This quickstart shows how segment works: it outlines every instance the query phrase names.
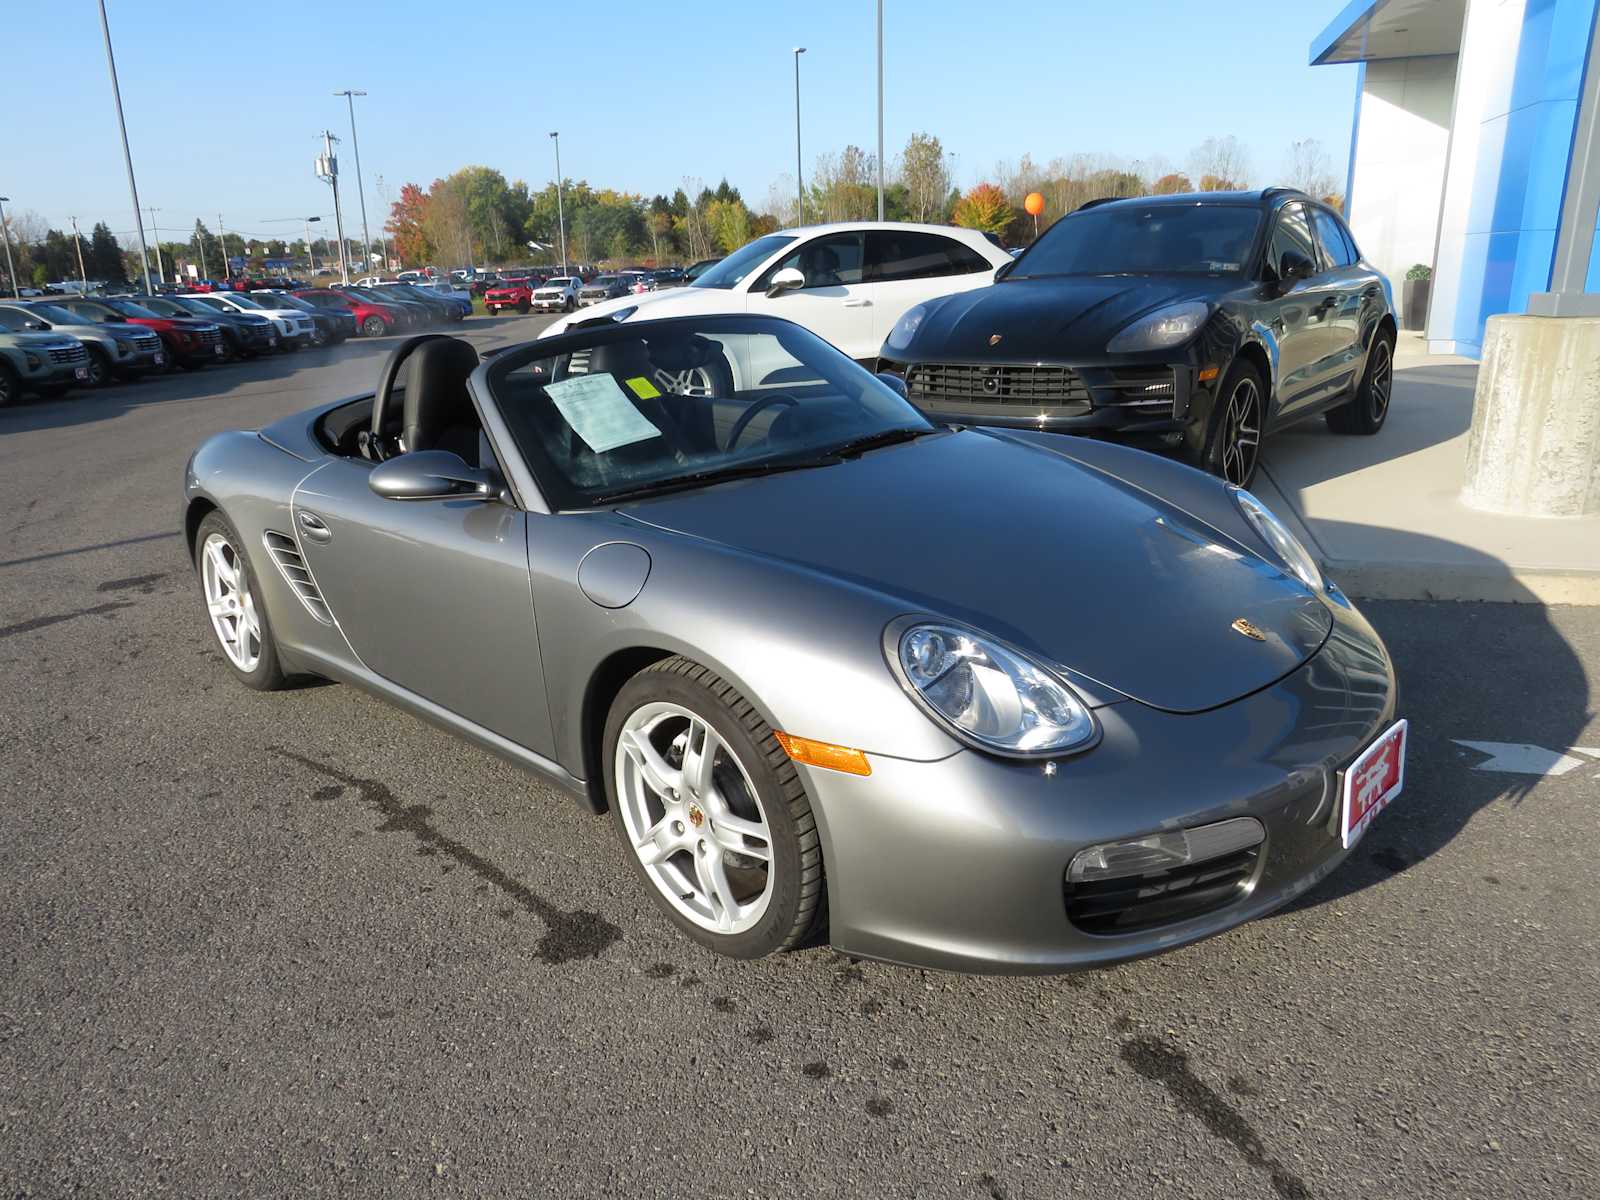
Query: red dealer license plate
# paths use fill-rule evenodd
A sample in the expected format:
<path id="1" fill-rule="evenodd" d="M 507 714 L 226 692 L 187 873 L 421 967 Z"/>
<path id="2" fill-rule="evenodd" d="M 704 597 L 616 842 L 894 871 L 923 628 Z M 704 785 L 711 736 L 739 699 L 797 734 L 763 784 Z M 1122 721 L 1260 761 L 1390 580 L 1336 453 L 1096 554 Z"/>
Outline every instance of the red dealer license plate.
<path id="1" fill-rule="evenodd" d="M 1341 828 L 1342 844 L 1347 849 L 1359 840 L 1373 820 L 1403 788 L 1408 722 L 1403 719 L 1397 722 L 1365 750 L 1343 774 Z"/>

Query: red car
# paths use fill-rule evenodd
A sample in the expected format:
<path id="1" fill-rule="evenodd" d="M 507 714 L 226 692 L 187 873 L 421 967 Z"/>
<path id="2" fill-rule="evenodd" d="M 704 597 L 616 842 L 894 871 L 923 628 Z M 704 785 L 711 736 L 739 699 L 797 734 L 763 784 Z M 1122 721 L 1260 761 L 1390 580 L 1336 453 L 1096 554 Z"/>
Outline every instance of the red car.
<path id="1" fill-rule="evenodd" d="M 528 278 L 508 280 L 486 292 L 483 297 L 486 309 L 492 315 L 506 308 L 516 308 L 519 313 L 527 314 L 531 309 L 534 281 Z"/>
<path id="2" fill-rule="evenodd" d="M 63 301 L 63 306 L 81 315 L 101 321 L 110 320 L 143 326 L 157 332 L 174 364 L 192 371 L 208 363 L 221 361 L 226 357 L 227 347 L 218 324 L 199 318 L 172 318 L 143 307 L 134 298 L 74 299 Z"/>
<path id="3" fill-rule="evenodd" d="M 330 308 L 346 308 L 354 315 L 358 331 L 364 337 L 382 336 L 394 332 L 401 324 L 399 316 L 391 308 L 373 303 L 360 295 L 336 289 L 300 289 L 291 294 L 316 306 Z"/>

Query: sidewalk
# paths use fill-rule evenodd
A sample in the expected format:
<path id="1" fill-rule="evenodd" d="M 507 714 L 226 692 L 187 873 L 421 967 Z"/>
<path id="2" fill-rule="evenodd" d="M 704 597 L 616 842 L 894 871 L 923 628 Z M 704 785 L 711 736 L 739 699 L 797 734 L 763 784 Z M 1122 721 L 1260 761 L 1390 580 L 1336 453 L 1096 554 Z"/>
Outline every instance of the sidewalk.
<path id="1" fill-rule="evenodd" d="M 1478 364 L 1466 358 L 1427 355 L 1417 334 L 1402 334 L 1397 350 L 1393 404 L 1384 430 L 1370 438 L 1333 435 L 1319 419 L 1271 437 L 1253 490 L 1278 512 L 1297 523 L 1333 578 L 1354 597 L 1504 601 L 1600 605 L 1600 518 L 1556 519 L 1502 517 L 1470 510 L 1459 501 Z"/>

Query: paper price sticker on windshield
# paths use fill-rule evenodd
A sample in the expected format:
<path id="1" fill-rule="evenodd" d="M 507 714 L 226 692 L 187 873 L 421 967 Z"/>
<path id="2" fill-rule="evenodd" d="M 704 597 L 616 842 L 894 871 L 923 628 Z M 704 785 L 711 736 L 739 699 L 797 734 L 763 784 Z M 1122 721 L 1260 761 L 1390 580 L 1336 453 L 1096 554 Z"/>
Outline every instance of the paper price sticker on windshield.
<path id="1" fill-rule="evenodd" d="M 601 453 L 661 436 L 660 430 L 639 411 L 609 373 L 573 377 L 546 384 L 544 389 L 569 425 L 593 452 Z"/>

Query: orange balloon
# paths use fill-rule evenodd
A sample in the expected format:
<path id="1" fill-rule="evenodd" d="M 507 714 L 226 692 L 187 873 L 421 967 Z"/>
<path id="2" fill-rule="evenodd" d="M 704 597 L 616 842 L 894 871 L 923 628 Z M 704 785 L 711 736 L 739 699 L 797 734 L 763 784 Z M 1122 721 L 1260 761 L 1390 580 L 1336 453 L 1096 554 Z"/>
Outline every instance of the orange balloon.
<path id="1" fill-rule="evenodd" d="M 1040 192 L 1032 192 L 1025 197 L 1024 206 L 1027 213 L 1034 216 L 1038 216 L 1044 211 L 1045 199 Z"/>

